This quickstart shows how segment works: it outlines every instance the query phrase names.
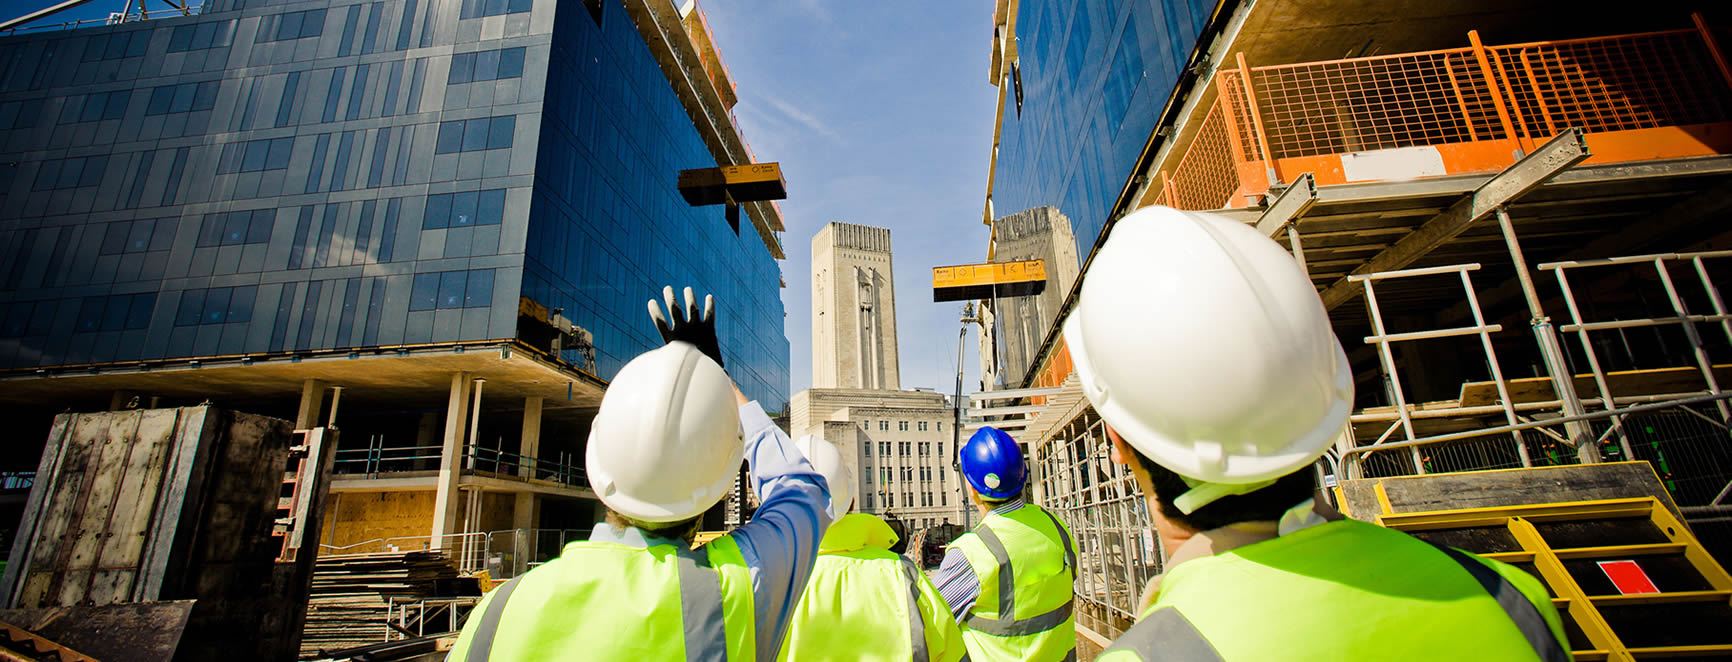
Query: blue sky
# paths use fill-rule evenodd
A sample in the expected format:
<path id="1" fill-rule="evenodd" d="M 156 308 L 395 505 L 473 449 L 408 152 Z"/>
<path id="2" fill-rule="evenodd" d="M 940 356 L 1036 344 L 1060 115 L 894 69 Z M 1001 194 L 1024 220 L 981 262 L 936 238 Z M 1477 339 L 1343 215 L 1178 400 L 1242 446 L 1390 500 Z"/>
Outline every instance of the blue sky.
<path id="1" fill-rule="evenodd" d="M 781 204 L 787 225 L 784 300 L 792 392 L 810 386 L 810 237 L 833 219 L 892 229 L 902 384 L 950 391 L 954 385 L 958 305 L 931 303 L 930 267 L 978 261 L 985 256 L 987 228 L 980 223 L 996 90 L 987 83 L 992 3 L 988 0 L 873 0 L 865 3 L 833 0 L 700 0 L 739 92 L 735 114 L 760 160 L 782 162 L 790 198 Z M 103 17 L 124 5 L 120 0 L 96 0 L 46 19 L 43 23 Z M 0 0 L 0 12 L 10 18 L 50 4 L 53 0 Z M 969 383 L 978 383 L 973 332 L 965 349 Z"/>
<path id="2" fill-rule="evenodd" d="M 988 84 L 992 4 L 986 0 L 949 1 L 701 0 L 741 98 L 734 112 L 759 159 L 781 161 L 790 197 L 781 204 L 787 223 L 784 300 L 791 351 L 791 387 L 795 392 L 811 384 L 809 239 L 827 222 L 835 220 L 886 227 L 892 230 L 902 386 L 925 386 L 948 392 L 954 388 L 958 305 L 931 303 L 930 267 L 982 260 L 986 252 L 987 228 L 981 222 L 996 90 Z M 967 342 L 968 383 L 977 383 L 974 333 Z"/>

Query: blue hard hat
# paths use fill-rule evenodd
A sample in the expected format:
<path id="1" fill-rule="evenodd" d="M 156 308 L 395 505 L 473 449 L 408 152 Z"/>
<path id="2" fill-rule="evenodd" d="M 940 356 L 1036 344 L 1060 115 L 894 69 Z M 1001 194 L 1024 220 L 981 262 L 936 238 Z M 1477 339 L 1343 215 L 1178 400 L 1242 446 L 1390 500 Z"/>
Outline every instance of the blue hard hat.
<path id="1" fill-rule="evenodd" d="M 1009 499 L 1022 493 L 1026 478 L 1026 470 L 1020 446 L 1008 433 L 993 427 L 982 427 L 974 433 L 959 450 L 959 471 L 973 488 L 984 497 L 995 500 Z"/>

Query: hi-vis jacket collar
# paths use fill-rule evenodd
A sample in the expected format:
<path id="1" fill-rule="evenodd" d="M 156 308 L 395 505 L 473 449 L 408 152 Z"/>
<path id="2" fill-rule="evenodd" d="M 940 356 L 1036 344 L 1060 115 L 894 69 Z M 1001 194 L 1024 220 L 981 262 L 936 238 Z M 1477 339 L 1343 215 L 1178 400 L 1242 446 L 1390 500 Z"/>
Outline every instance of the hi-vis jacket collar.
<path id="1" fill-rule="evenodd" d="M 830 553 L 855 551 L 869 547 L 888 550 L 899 540 L 898 536 L 885 522 L 873 515 L 861 513 L 849 513 L 833 523 L 820 541 L 819 553 Z"/>

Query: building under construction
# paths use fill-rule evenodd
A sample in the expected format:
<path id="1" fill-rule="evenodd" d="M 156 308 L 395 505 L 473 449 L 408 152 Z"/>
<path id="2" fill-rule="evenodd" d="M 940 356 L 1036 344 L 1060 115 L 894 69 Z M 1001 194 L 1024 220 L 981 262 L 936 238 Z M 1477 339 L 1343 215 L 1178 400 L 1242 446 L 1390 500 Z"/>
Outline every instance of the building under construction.
<path id="1" fill-rule="evenodd" d="M 1554 3 L 1338 2 L 1319 0 L 1073 2 L 1069 0 L 999 0 L 988 77 L 1000 93 L 984 221 L 1049 206 L 1070 218 L 1087 280 L 1089 259 L 1120 217 L 1147 204 L 1218 211 L 1253 225 L 1291 250 L 1317 287 L 1352 364 L 1358 396 L 1348 433 L 1317 468 L 1325 488 L 1400 476 L 1642 460 L 1657 472 L 1667 517 L 1677 516 L 1722 560 L 1732 557 L 1732 451 L 1728 430 L 1732 375 L 1732 313 L 1720 288 L 1731 286 L 1732 74 L 1727 16 L 1709 3 L 1661 2 L 1613 11 L 1568 11 Z M 1073 286 L 1044 321 L 1041 343 L 1028 365 L 1002 365 L 1004 389 L 975 395 L 972 419 L 1012 428 L 1032 456 L 1036 501 L 1063 514 L 1079 538 L 1078 623 L 1085 649 L 1106 644 L 1136 618 L 1137 595 L 1163 558 L 1129 471 L 1110 462 L 1102 423 L 1084 399 L 1059 329 L 1079 290 Z M 1631 602 L 1601 595 L 1542 559 L 1646 553 L 1700 562 L 1671 525 L 1646 545 L 1550 551 L 1524 544 L 1491 554 L 1546 576 L 1570 625 L 1577 659 L 1629 659 L 1732 651 L 1730 640 L 1644 641 Z M 1695 605 L 1725 611 L 1725 573 L 1706 572 L 1703 585 L 1644 598 L 1645 618 Z M 1352 514 L 1406 527 L 1379 481 L 1373 498 Z"/>
<path id="2" fill-rule="evenodd" d="M 15 30 L 0 39 L 0 406 L 15 434 L 0 459 L 4 528 L 17 523 L 55 413 L 203 404 L 289 420 L 296 429 L 341 426 L 321 554 L 443 549 L 466 570 L 513 576 L 586 532 L 599 513 L 581 466 L 587 429 L 607 380 L 631 357 L 661 344 L 643 304 L 669 283 L 716 293 L 722 350 L 740 389 L 774 412 L 788 403 L 787 346 L 780 299 L 781 214 L 772 202 L 742 202 L 746 227 L 731 231 L 720 207 L 691 208 L 674 185 L 680 170 L 752 163 L 753 157 L 731 115 L 736 91 L 696 3 L 640 0 L 470 2 L 294 0 L 267 3 L 213 0 L 196 9 L 137 9 L 96 22 Z"/>

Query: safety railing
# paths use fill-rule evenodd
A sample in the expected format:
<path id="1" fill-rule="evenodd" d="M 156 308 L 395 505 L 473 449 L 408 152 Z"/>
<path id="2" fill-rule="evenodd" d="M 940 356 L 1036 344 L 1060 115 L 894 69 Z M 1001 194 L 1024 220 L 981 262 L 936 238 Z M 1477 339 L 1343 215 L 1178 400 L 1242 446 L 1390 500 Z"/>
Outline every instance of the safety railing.
<path id="1" fill-rule="evenodd" d="M 1252 198 L 1303 173 L 1313 173 L 1319 185 L 1501 170 L 1566 127 L 1584 128 L 1594 154 L 1589 163 L 1614 163 L 1732 152 L 1725 140 L 1703 139 L 1706 127 L 1732 125 L 1732 74 L 1712 33 L 1698 15 L 1695 29 L 1504 45 L 1484 45 L 1473 32 L 1464 48 L 1260 67 L 1248 67 L 1242 55 L 1215 75 L 1217 101 L 1202 116 L 1190 144 L 1171 167 L 1159 171 L 1143 201 L 1193 210 L 1246 206 Z"/>
<path id="2" fill-rule="evenodd" d="M 383 641 L 394 641 L 431 635 L 457 632 L 470 612 L 481 598 L 475 597 L 440 598 L 417 598 L 393 596 L 389 598 L 385 622 Z"/>
<path id="3" fill-rule="evenodd" d="M 475 445 L 465 445 L 463 458 L 465 470 L 491 473 L 497 476 L 545 480 L 576 487 L 587 487 L 587 477 L 583 467 L 576 465 L 573 454 L 561 453 L 555 458 L 538 458 Z M 427 446 L 387 447 L 381 437 L 370 439 L 368 448 L 341 449 L 336 452 L 333 469 L 336 474 L 357 475 L 374 475 L 405 472 L 434 471 L 439 470 L 443 446 Z"/>
<path id="4" fill-rule="evenodd" d="M 0 36 L 8 36 L 18 34 L 32 34 L 44 32 L 85 28 L 136 22 L 140 21 L 198 15 L 202 12 L 203 4 L 193 4 L 189 2 L 184 8 L 169 6 L 159 9 L 149 9 L 142 7 L 126 12 L 114 12 L 102 18 L 92 18 L 50 23 L 36 23 L 8 29 L 0 31 Z"/>

